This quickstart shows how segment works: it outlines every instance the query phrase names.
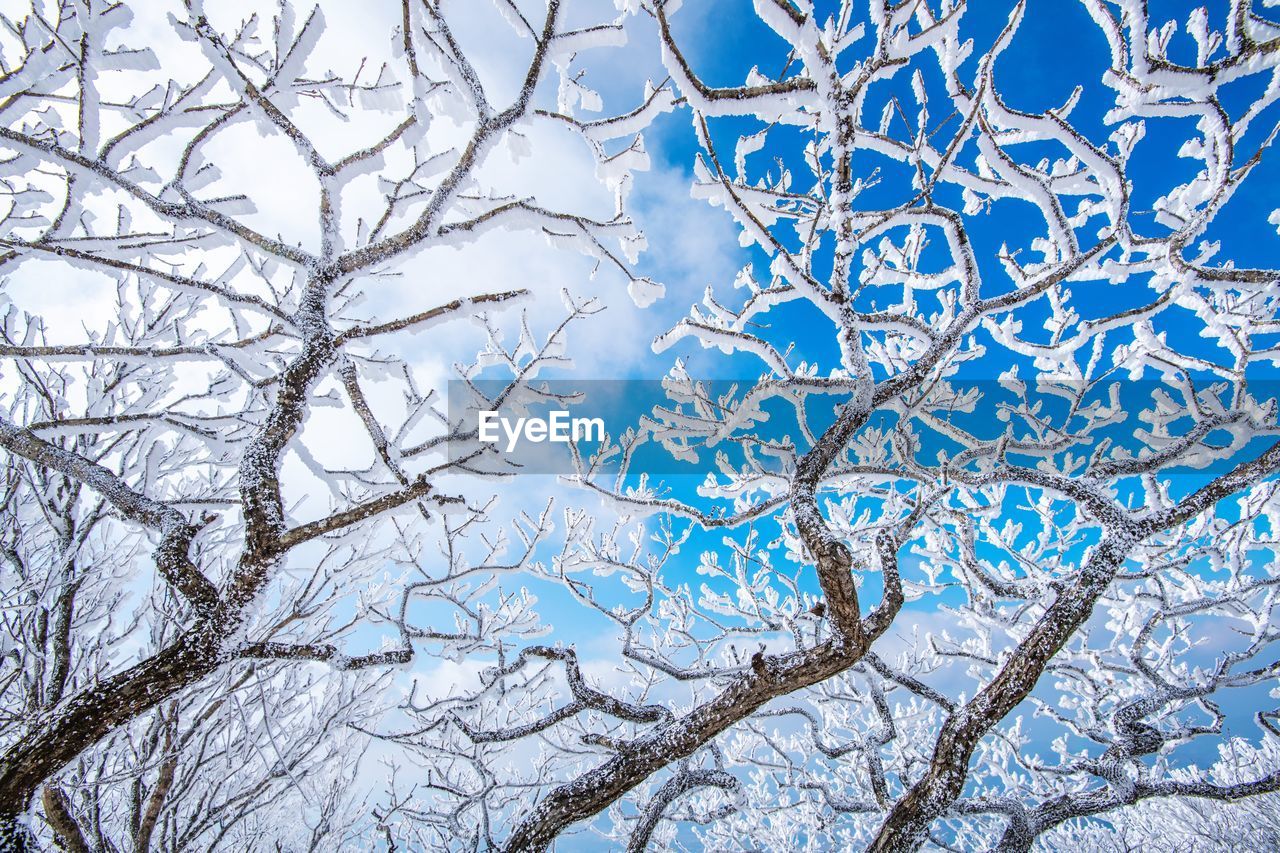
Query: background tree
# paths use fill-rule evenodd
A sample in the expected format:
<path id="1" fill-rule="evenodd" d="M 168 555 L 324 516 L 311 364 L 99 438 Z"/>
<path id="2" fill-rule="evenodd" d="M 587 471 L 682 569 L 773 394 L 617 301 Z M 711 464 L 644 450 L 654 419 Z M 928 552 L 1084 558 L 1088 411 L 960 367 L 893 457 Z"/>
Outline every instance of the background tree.
<path id="1" fill-rule="evenodd" d="M 671 101 L 660 89 L 621 120 L 579 121 L 570 108 L 591 95 L 579 77 L 576 54 L 623 40 L 621 18 L 570 24 L 559 0 L 531 7 L 498 0 L 485 41 L 456 32 L 443 4 L 417 1 L 370 13 L 346 4 L 309 8 L 175 5 L 36 1 L 22 20 L 5 20 L 0 135 L 5 200 L 0 238 L 8 281 L 1 351 L 6 402 L 0 437 L 6 456 L 3 526 L 4 671 L 0 678 L 0 848 L 24 849 L 36 834 L 70 849 L 231 848 L 304 817 L 303 847 L 335 849 L 353 828 L 347 793 L 363 743 L 346 726 L 365 715 L 381 681 L 355 672 L 488 645 L 489 634 L 529 630 L 529 596 L 493 581 L 526 561 L 547 525 L 491 517 L 493 489 L 448 480 L 466 462 L 447 458 L 442 402 L 405 335 L 431 329 L 438 359 L 450 354 L 440 324 L 504 308 L 534 294 L 539 282 L 500 283 L 440 272 L 440 258 L 503 231 L 526 230 L 575 247 L 625 273 L 641 241 L 621 209 L 634 157 L 618 159 L 604 149 Z M 598 200 L 576 210 L 512 192 L 507 157 L 533 156 L 549 132 L 599 161 Z M 562 349 L 563 329 L 511 358 L 528 375 Z M 408 294 L 390 276 L 413 260 L 419 279 Z M 51 307 L 47 291 L 65 282 L 78 304 Z M 517 63 L 511 80 L 480 62 L 481 54 Z M 657 284 L 626 275 L 636 298 L 651 298 Z M 570 321 L 594 310 L 568 297 Z M 524 542 L 507 548 L 511 520 Z M 326 10 L 341 26 L 325 35 Z"/>
<path id="2" fill-rule="evenodd" d="M 1147 801 L 1235 801 L 1280 789 L 1274 739 L 1277 560 L 1275 345 L 1278 271 L 1250 267 L 1229 223 L 1254 214 L 1276 125 L 1280 29 L 1241 0 L 1166 23 L 1138 0 L 1083 0 L 1075 11 L 1110 57 L 1065 102 L 1039 112 L 1019 110 L 1008 56 L 1027 15 L 1065 12 L 1020 4 L 984 42 L 967 38 L 966 2 L 838 3 L 755 0 L 754 11 L 777 38 L 739 86 L 719 88 L 701 79 L 673 2 L 651 4 L 667 69 L 683 98 L 699 147 L 693 192 L 732 215 L 754 256 L 728 293 L 717 286 L 654 346 L 659 352 L 690 341 L 732 356 L 720 375 L 759 377 L 736 385 L 701 380 L 682 361 L 666 377 L 670 401 L 617 443 L 622 460 L 658 441 L 676 456 L 714 459 L 695 495 L 633 463 L 629 476 L 606 477 L 584 460 L 581 485 L 648 519 L 608 526 L 585 513 L 570 519 L 567 549 L 543 572 L 613 627 L 618 659 L 593 671 L 574 646 L 511 644 L 469 693 L 406 705 L 421 725 L 400 737 L 439 769 L 414 807 L 420 824 L 510 850 L 540 850 L 584 826 L 634 850 L 660 843 L 728 848 L 1029 849 L 1048 832 L 1059 843 L 1087 819 Z M 1020 60 L 1080 67 L 1069 57 L 1023 54 Z M 1165 149 L 1185 159 L 1153 164 Z"/>

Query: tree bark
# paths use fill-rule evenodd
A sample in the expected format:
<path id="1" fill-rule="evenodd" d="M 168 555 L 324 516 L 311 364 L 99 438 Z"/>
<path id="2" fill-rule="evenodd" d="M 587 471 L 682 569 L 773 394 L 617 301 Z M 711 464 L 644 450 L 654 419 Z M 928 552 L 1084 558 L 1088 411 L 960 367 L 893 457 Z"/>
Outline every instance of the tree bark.
<path id="1" fill-rule="evenodd" d="M 205 625 L 182 635 L 171 645 L 155 655 L 75 696 L 37 722 L 29 734 L 5 754 L 0 764 L 0 815 L 20 816 L 24 813 L 39 787 L 83 750 L 91 746 L 116 727 L 213 672 L 220 663 L 218 634 Z"/>
<path id="2" fill-rule="evenodd" d="M 972 755 L 977 743 L 1030 693 L 1049 662 L 1091 614 L 1096 601 L 1106 590 L 1135 542 L 1129 535 L 1113 535 L 1102 541 L 1073 586 L 1061 594 L 1038 621 L 1025 641 L 1020 644 L 996 677 L 969 702 L 950 716 L 941 729 L 928 770 L 894 806 L 868 851 L 876 853 L 908 853 L 919 849 L 926 840 L 930 824 L 949 810 L 962 793 Z"/>
<path id="3" fill-rule="evenodd" d="M 90 853 L 90 848 L 84 838 L 79 826 L 71 813 L 62 790 L 52 783 L 43 788 L 42 803 L 46 817 L 53 831 L 55 847 L 70 853 Z"/>

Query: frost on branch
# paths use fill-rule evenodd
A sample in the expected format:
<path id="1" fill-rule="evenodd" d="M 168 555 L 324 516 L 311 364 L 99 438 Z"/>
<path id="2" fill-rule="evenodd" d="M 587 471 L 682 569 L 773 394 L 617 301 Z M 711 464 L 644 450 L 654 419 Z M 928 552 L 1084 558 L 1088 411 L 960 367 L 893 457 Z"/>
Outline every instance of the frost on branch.
<path id="1" fill-rule="evenodd" d="M 513 26 L 480 39 L 458 32 L 458 4 L 258 4 L 243 13 L 223 3 L 38 2 L 1 23 L 0 214 L 0 375 L 4 390 L 0 435 L 6 463 L 0 521 L 3 666 L 0 693 L 0 848 L 246 849 L 291 826 L 303 848 L 343 849 L 372 827 L 356 770 L 396 666 L 493 649 L 497 637 L 538 635 L 534 596 L 513 580 L 551 529 L 550 516 L 502 516 L 491 487 L 467 478 L 468 466 L 446 459 L 439 366 L 468 358 L 464 318 L 500 331 L 505 308 L 541 296 L 540 283 L 458 275 L 457 262 L 500 234 L 528 233 L 585 254 L 608 273 L 600 281 L 649 300 L 659 286 L 632 270 L 643 240 L 625 212 L 632 171 L 647 167 L 640 130 L 673 101 L 669 87 L 652 86 L 632 113 L 592 116 L 580 59 L 623 42 L 627 17 L 568 15 L 557 0 L 466 9 Z M 549 146 L 570 145 L 583 164 L 587 200 L 564 204 L 513 188 L 512 156 L 539 168 Z M 541 348 L 507 357 L 512 367 L 560 359 L 563 328 Z"/>
<path id="2" fill-rule="evenodd" d="M 978 4 L 754 1 L 765 28 L 740 85 L 714 86 L 699 75 L 693 31 L 675 2 L 647 3 L 696 145 L 693 193 L 735 220 L 748 263 L 736 280 L 716 284 L 653 347 L 678 359 L 666 379 L 671 400 L 612 450 L 623 459 L 647 440 L 702 465 L 697 489 L 659 483 L 639 466 L 606 480 L 584 459 L 579 485 L 645 522 L 566 515 L 570 542 L 546 573 L 607 629 L 610 644 L 592 674 L 580 649 L 513 646 L 463 694 L 413 706 L 418 727 L 398 739 L 451 768 L 411 807 L 429 810 L 428 826 L 464 827 L 470 843 L 539 851 L 567 832 L 595 833 L 617 846 L 698 844 L 713 849 L 789 849 L 801 843 L 882 851 L 922 848 L 1028 850 L 1127 809 L 1214 809 L 1280 788 L 1275 746 L 1278 425 L 1274 389 L 1278 271 L 1244 264 L 1247 248 L 1231 238 L 1232 198 L 1260 191 L 1255 173 L 1271 154 L 1280 30 L 1242 0 L 1167 23 L 1137 0 L 1083 0 L 1070 11 L 1104 50 L 1064 101 L 1030 111 L 1010 75 L 1026 18 L 1049 7 L 1013 3 L 993 34 L 971 24 Z M 699 348 L 722 354 L 734 387 L 690 375 L 683 357 Z M 1142 169 L 1153 140 L 1175 141 L 1176 166 Z M 1076 74 L 1094 55 L 1065 56 L 1062 67 Z"/>

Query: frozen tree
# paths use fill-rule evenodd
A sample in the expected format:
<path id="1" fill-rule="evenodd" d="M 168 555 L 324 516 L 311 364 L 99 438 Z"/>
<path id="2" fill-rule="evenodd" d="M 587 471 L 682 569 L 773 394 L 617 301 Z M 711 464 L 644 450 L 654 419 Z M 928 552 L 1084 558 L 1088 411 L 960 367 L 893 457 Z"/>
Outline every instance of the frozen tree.
<path id="1" fill-rule="evenodd" d="M 300 849 L 338 849 L 366 816 L 348 796 L 365 738 L 354 733 L 376 703 L 387 667 L 424 655 L 457 655 L 534 629 L 530 595 L 495 578 L 523 566 L 550 528 L 545 519 L 495 516 L 492 487 L 466 485 L 466 461 L 446 457 L 447 418 L 416 334 L 429 330 L 438 362 L 450 358 L 447 322 L 478 316 L 497 331 L 495 312 L 533 296 L 540 283 L 463 280 L 441 258 L 483 247 L 486 235 L 526 231 L 578 250 L 620 273 L 637 301 L 652 300 L 660 286 L 628 271 L 642 241 L 623 211 L 631 170 L 645 164 L 638 128 L 672 103 L 669 91 L 653 87 L 635 111 L 610 120 L 577 117 L 599 101 L 581 75 L 579 55 L 623 42 L 625 16 L 610 5 L 569 16 L 560 3 L 492 3 L 490 30 L 455 31 L 458 4 L 411 0 L 371 12 L 349 3 L 320 6 L 36 0 L 23 17 L 0 21 L 0 163 L 4 192 L 0 264 L 6 277 L 0 347 L 4 395 L 0 440 L 6 459 L 0 523 L 3 667 L 0 671 L 0 848 L 21 849 L 51 838 L 65 849 L 244 848 L 292 826 Z M 601 202 L 572 207 L 512 192 L 510 160 L 538 164 L 547 138 L 580 151 Z M 562 358 L 564 323 L 539 344 L 483 347 L 525 377 Z M 46 290 L 70 282 L 76 304 L 52 306 Z M 595 310 L 567 295 L 565 324 Z M 410 292 L 394 280 L 401 268 L 416 276 Z"/>
<path id="2" fill-rule="evenodd" d="M 311 786 L 322 786 L 334 771 L 350 771 L 360 749 L 343 754 L 351 740 L 335 737 L 334 725 L 357 719 L 355 694 L 378 695 L 369 683 L 330 684 L 305 668 L 271 672 L 252 665 L 221 675 L 221 683 L 202 693 L 175 696 L 131 725 L 110 734 L 101 748 L 80 754 L 72 766 L 41 790 L 42 813 L 60 847 L 70 850 L 136 850 L 189 848 L 222 835 L 235 838 L 241 824 L 276 805 L 301 777 Z M 127 597 L 120 589 L 140 551 L 138 538 L 106 532 L 98 527 L 110 523 L 101 497 L 83 495 L 80 484 L 42 469 L 10 466 L 4 505 L 5 553 L 12 584 L 6 591 L 6 682 L 4 686 L 6 736 L 22 730 L 24 719 L 55 705 L 98 672 L 110 672 L 112 658 L 132 652 L 128 645 L 143 641 L 150 650 L 161 649 L 180 626 L 181 603 L 166 586 L 159 586 L 134 613 L 115 614 Z M 245 726 L 249 719 L 269 720 Z"/>
<path id="3" fill-rule="evenodd" d="M 1244 0 L 1219 3 L 1177 22 L 1154 18 L 1143 0 L 1079 0 L 1110 60 L 1063 102 L 1039 113 L 1020 109 L 1004 59 L 1028 14 L 1051 14 L 1059 4 L 1010 4 L 1007 24 L 980 42 L 967 36 L 964 0 L 819 3 L 755 0 L 754 13 L 778 37 L 739 85 L 720 88 L 702 80 L 674 1 L 645 3 L 699 147 L 693 193 L 732 215 L 753 258 L 728 289 L 715 282 L 688 316 L 654 342 L 658 353 L 695 345 L 723 353 L 736 384 L 700 380 L 682 359 L 665 379 L 670 400 L 612 448 L 624 461 L 657 442 L 674 456 L 712 461 L 696 494 L 660 483 L 637 464 L 614 478 L 583 459 L 578 483 L 632 518 L 607 523 L 586 512 L 570 513 L 561 557 L 538 570 L 612 627 L 617 659 L 509 638 L 469 689 L 405 702 L 418 724 L 387 736 L 411 747 L 432 770 L 422 789 L 393 803 L 405 833 L 426 844 L 542 851 L 567 832 L 591 830 L 616 845 L 725 849 L 1029 849 L 1045 837 L 1052 848 L 1105 830 L 1088 819 L 1135 807 L 1129 833 L 1162 813 L 1267 814 L 1226 805 L 1280 790 L 1275 722 L 1280 450 L 1274 385 L 1279 273 L 1220 255 L 1231 199 L 1252 192 L 1278 126 L 1280 30 Z M 1144 136 L 1178 151 L 1174 166 L 1144 167 Z M 1084 101 L 1106 96 L 1105 117 L 1074 116 Z"/>

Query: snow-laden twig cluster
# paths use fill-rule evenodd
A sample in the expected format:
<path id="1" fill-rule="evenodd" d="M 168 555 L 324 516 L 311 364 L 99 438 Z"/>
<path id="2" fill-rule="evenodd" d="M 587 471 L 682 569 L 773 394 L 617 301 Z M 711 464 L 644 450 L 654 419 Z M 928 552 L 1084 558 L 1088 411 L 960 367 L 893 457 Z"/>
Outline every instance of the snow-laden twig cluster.
<path id="1" fill-rule="evenodd" d="M 469 465 L 444 453 L 451 436 L 437 376 L 422 368 L 421 340 L 436 342 L 457 319 L 479 319 L 491 329 L 486 355 L 503 354 L 515 380 L 562 356 L 564 328 L 527 351 L 501 349 L 499 312 L 536 294 L 539 282 L 458 281 L 440 268 L 441 254 L 470 249 L 492 231 L 528 231 L 618 270 L 637 301 L 652 300 L 662 287 L 632 270 L 643 241 L 624 211 L 632 171 L 647 165 L 639 129 L 673 103 L 670 88 L 651 86 L 638 109 L 614 118 L 583 118 L 593 101 L 576 56 L 625 41 L 625 13 L 585 22 L 553 0 L 535 8 L 497 0 L 519 72 L 513 88 L 476 69 L 489 46 L 454 33 L 458 11 L 441 3 L 404 0 L 369 46 L 352 6 L 279 4 L 256 10 L 190 0 L 166 13 L 154 4 L 38 1 L 0 33 L 0 271 L 9 277 L 0 324 L 5 501 L 0 508 L 4 659 L 0 689 L 0 847 L 20 849 L 53 836 L 64 849 L 186 849 L 250 844 L 261 828 L 303 822 L 311 849 L 337 849 L 368 818 L 351 786 L 366 736 L 352 734 L 379 702 L 388 666 L 493 649 L 497 638 L 537 633 L 532 597 L 515 577 L 551 529 L 549 518 L 503 518 L 461 478 Z M 510 191 L 507 158 L 539 158 L 533 140 L 546 132 L 577 141 L 612 213 L 602 217 Z M 84 304 L 68 306 L 74 320 L 41 315 L 41 275 L 82 284 Z M 417 283 L 410 299 L 393 275 L 411 261 Z M 117 289 L 103 316 L 89 309 L 103 285 Z M 341 436 L 326 435 L 325 413 L 338 411 Z M 592 312 L 568 298 L 568 323 Z M 448 343 L 428 351 L 448 360 Z"/>
<path id="2" fill-rule="evenodd" d="M 1280 273 L 1221 258 L 1221 213 L 1271 151 L 1280 86 L 1280 30 L 1241 0 L 1167 24 L 1139 0 L 1080 0 L 1110 56 L 1065 102 L 1039 113 L 1020 111 L 1002 70 L 1029 8 L 1019 2 L 1001 31 L 983 44 L 966 36 L 966 2 L 843 2 L 832 8 L 798 0 L 754 0 L 754 11 L 785 47 L 758 58 L 742 85 L 718 88 L 701 80 L 675 2 L 646 3 L 699 147 L 693 193 L 732 215 L 753 258 L 727 290 L 719 283 L 653 346 L 659 354 L 694 345 L 724 354 L 745 383 L 701 381 L 681 359 L 666 378 L 670 401 L 610 450 L 625 468 L 615 477 L 583 459 L 579 485 L 642 519 L 612 527 L 585 515 L 567 517 L 570 540 L 549 573 L 617 637 L 617 656 L 583 680 L 582 650 L 510 651 L 470 694 L 413 707 L 423 726 L 399 740 L 467 764 L 423 797 L 471 842 L 532 851 L 584 826 L 616 844 L 698 842 L 714 849 L 921 848 L 1024 850 L 1145 799 L 1232 801 L 1280 789 L 1275 755 L 1277 470 L 1280 466 L 1273 369 Z M 663 486 L 631 454 L 647 442 L 710 465 L 696 496 Z M 1184 170 L 1140 169 L 1144 138 L 1177 135 Z M 1206 743 L 1250 757 L 1230 779 L 1201 760 Z M 1103 94 L 1112 104 L 1101 122 L 1074 113 Z M 1247 105 L 1229 86 L 1253 80 Z"/>
<path id="3" fill-rule="evenodd" d="M 1210 830 L 1233 814 L 1252 815 L 1247 838 L 1267 837 L 1257 804 L 1280 790 L 1276 758 L 1277 418 L 1273 389 L 1279 272 L 1250 266 L 1224 226 L 1271 154 L 1280 88 L 1280 29 L 1243 0 L 1167 22 L 1140 0 L 1078 0 L 1105 58 L 1064 102 L 1030 112 L 1006 75 L 1031 8 L 1019 2 L 997 33 L 970 36 L 974 9 L 959 0 L 754 1 L 775 45 L 735 87 L 704 81 L 677 0 L 617 3 L 650 21 L 671 85 L 647 86 L 633 112 L 597 121 L 578 54 L 621 41 L 623 20 L 582 23 L 559 3 L 494 2 L 520 47 L 519 72 L 504 90 L 483 69 L 451 4 L 406 0 L 395 17 L 388 60 L 345 75 L 325 70 L 325 12 L 291 8 L 247 18 L 192 0 L 167 23 L 187 68 L 163 72 L 126 6 L 75 1 L 6 25 L 0 88 L 1 245 L 11 287 L 52 268 L 117 288 L 110 315 L 64 329 L 10 297 L 0 330 L 7 466 L 0 515 L 4 642 L 0 689 L 0 832 L 11 847 L 55 837 L 66 848 L 227 846 L 301 812 L 314 849 L 357 842 L 541 851 L 569 832 L 590 831 L 616 847 L 1028 849 L 1045 844 L 1098 844 L 1104 815 L 1118 833 L 1147 831 L 1155 808 Z M 427 281 L 409 305 L 385 310 L 394 269 L 528 230 L 617 272 L 642 306 L 664 290 L 632 267 L 644 241 L 624 214 L 634 171 L 647 164 L 639 129 L 673 107 L 692 122 L 694 195 L 732 216 L 751 262 L 654 341 L 669 398 L 603 452 L 577 461 L 583 506 L 504 515 L 490 482 L 511 473 L 455 425 L 404 340 L 416 332 L 441 342 L 455 319 L 474 318 L 486 342 L 462 384 L 494 407 L 519 385 L 568 364 L 565 333 L 600 307 L 566 294 L 563 324 L 506 345 L 498 312 L 530 297 L 530 287 Z M 533 157 L 543 129 L 579 141 L 614 213 L 598 218 L 510 192 L 496 159 Z M 296 168 L 300 237 L 255 211 L 266 191 L 236 183 L 225 145 L 246 127 Z M 384 794 L 352 799 L 359 749 L 397 750 Z M 543 589 L 599 636 L 594 643 L 563 644 L 534 604 Z M 697 489 L 680 490 L 642 469 L 652 449 L 707 468 Z M 346 461 L 336 464 L 317 438 L 328 409 L 345 414 Z M 382 700 L 387 668 L 413 661 L 421 676 L 404 696 Z M 696 376 L 703 352 L 720 354 L 736 384 Z M 1176 139 L 1177 163 L 1155 167 L 1151 141 Z M 203 757 L 237 766 L 234 785 L 206 768 Z M 495 398 L 477 381 L 495 372 L 511 381 Z"/>

